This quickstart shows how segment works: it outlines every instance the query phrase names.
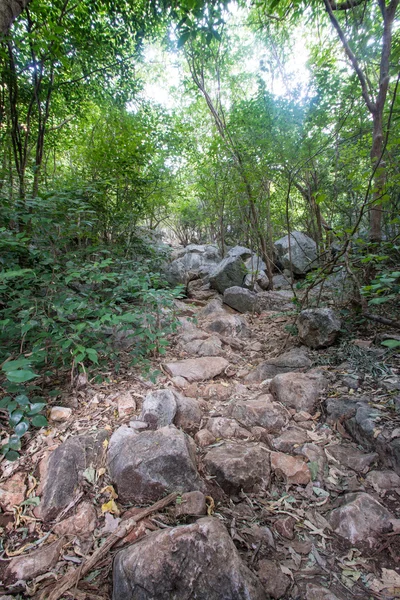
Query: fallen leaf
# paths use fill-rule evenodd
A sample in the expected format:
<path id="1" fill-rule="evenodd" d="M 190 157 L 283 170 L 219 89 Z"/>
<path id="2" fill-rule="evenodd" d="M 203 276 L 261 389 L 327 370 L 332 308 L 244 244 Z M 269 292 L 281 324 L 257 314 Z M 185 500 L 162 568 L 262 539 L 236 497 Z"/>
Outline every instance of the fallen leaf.
<path id="1" fill-rule="evenodd" d="M 112 499 L 108 502 L 103 504 L 101 508 L 103 514 L 104 513 L 110 513 L 114 514 L 118 517 L 120 515 L 120 511 L 117 506 L 114 500 Z"/>

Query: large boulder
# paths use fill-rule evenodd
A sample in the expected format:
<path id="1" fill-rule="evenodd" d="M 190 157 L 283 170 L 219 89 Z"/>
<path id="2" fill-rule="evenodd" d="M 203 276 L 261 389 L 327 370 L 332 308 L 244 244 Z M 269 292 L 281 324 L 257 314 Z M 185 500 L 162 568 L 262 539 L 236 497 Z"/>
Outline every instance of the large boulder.
<path id="1" fill-rule="evenodd" d="M 317 349 L 332 345 L 336 340 L 340 332 L 341 326 L 341 322 L 333 310 L 329 308 L 317 308 L 313 309 L 308 309 L 301 311 L 297 322 L 298 328 L 298 334 L 301 341 L 308 347 Z"/>
<path id="2" fill-rule="evenodd" d="M 215 267 L 220 262 L 221 258 L 218 248 L 212 245 L 200 245 L 192 244 L 184 248 L 168 267 L 165 274 L 167 280 L 171 285 L 186 284 L 191 280 L 206 277 Z"/>
<path id="3" fill-rule="evenodd" d="M 208 331 L 224 336 L 245 338 L 251 335 L 245 318 L 236 314 L 230 314 L 218 313 L 215 317 L 211 316 L 204 324 L 204 328 Z"/>
<path id="4" fill-rule="evenodd" d="M 110 434 L 105 430 L 101 430 L 96 433 L 70 437 L 51 453 L 49 460 L 43 490 L 42 500 L 40 506 L 40 515 L 43 520 L 54 520 L 74 499 L 80 485 L 84 481 L 83 472 L 89 467 L 97 468 L 101 466 L 105 450 L 104 442 Z"/>
<path id="5" fill-rule="evenodd" d="M 232 403 L 228 409 L 228 414 L 235 419 L 247 427 L 252 427 L 256 426 L 263 427 L 269 433 L 278 433 L 288 423 L 290 416 L 287 410 L 280 404 L 273 401 L 273 397 L 268 394 L 264 394 L 255 399 L 245 400 L 238 400 Z"/>
<path id="6" fill-rule="evenodd" d="M 223 296 L 223 302 L 232 308 L 236 310 L 241 313 L 252 312 L 256 312 L 258 308 L 257 294 L 245 288 L 238 286 L 233 286 L 225 290 Z"/>
<path id="7" fill-rule="evenodd" d="M 168 374 L 173 377 L 183 377 L 190 382 L 201 381 L 211 379 L 222 373 L 229 365 L 228 361 L 222 357 L 202 357 L 195 359 L 188 359 L 174 362 L 166 363 L 163 365 Z"/>
<path id="8" fill-rule="evenodd" d="M 210 284 L 213 289 L 216 289 L 219 293 L 223 294 L 226 289 L 235 286 L 242 286 L 246 277 L 247 271 L 245 264 L 240 255 L 238 256 L 228 254 L 215 268 L 210 274 Z"/>
<path id="9" fill-rule="evenodd" d="M 276 400 L 289 408 L 293 408 L 298 411 L 302 411 L 312 412 L 319 397 L 327 385 L 327 381 L 323 374 L 319 372 L 310 372 L 306 374 L 289 372 L 287 373 L 279 374 L 272 379 L 270 386 L 271 391 Z"/>
<path id="10" fill-rule="evenodd" d="M 115 558 L 113 568 L 113 600 L 179 600 L 186 598 L 201 600 L 268 600 L 259 580 L 243 563 L 232 540 L 223 524 L 217 518 L 205 517 L 192 524 L 170 528 L 150 534 L 141 541 L 119 552 Z"/>
<path id="11" fill-rule="evenodd" d="M 261 363 L 252 371 L 246 376 L 245 381 L 249 383 L 258 383 L 264 381 L 265 379 L 272 378 L 279 374 L 301 370 L 311 367 L 312 363 L 310 359 L 303 348 L 294 348 L 289 351 L 275 358 L 273 358 Z"/>
<path id="12" fill-rule="evenodd" d="M 329 522 L 334 532 L 340 536 L 348 540 L 353 546 L 365 542 L 371 547 L 375 545 L 382 534 L 389 533 L 393 528 L 393 515 L 373 497 L 366 493 L 349 493 L 340 499 L 341 506 L 335 509 L 330 513 Z"/>
<path id="13" fill-rule="evenodd" d="M 311 269 L 316 267 L 317 251 L 316 243 L 308 236 L 298 231 L 293 231 L 290 235 L 290 253 L 289 250 L 289 236 L 287 235 L 275 242 L 274 246 L 278 259 L 284 268 L 291 270 L 296 274 L 302 275 L 306 273 Z"/>
<path id="14" fill-rule="evenodd" d="M 181 431 L 172 426 L 167 426 L 157 430 L 140 433 L 135 433 L 127 427 L 122 427 L 114 433 L 110 441 L 108 456 L 108 466 L 112 482 L 116 485 L 120 500 L 124 502 L 145 502 L 158 500 L 166 494 L 174 491 L 185 492 L 195 490 L 202 490 L 204 486 L 197 471 L 195 458 L 196 448 L 193 440 Z"/>
<path id="15" fill-rule="evenodd" d="M 217 482 L 227 494 L 238 494 L 242 488 L 245 492 L 251 492 L 260 489 L 264 490 L 268 488 L 270 481 L 270 466 L 268 450 L 260 443 L 227 442 L 220 446 L 212 448 L 204 457 L 204 463 L 209 473 L 214 476 Z"/>

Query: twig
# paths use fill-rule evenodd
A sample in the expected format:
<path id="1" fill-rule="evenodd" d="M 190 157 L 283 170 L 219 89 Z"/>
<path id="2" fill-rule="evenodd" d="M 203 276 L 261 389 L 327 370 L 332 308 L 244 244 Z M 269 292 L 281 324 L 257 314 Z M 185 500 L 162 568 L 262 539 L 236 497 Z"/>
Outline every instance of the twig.
<path id="1" fill-rule="evenodd" d="M 81 578 L 93 569 L 95 565 L 99 562 L 118 541 L 122 539 L 137 525 L 138 521 L 142 520 L 157 511 L 161 510 L 175 501 L 178 496 L 178 493 L 172 493 L 165 498 L 142 510 L 135 516 L 121 523 L 117 529 L 108 538 L 103 545 L 94 552 L 92 556 L 79 566 L 79 568 L 61 578 L 51 591 L 47 588 L 40 593 L 39 600 L 59 600 L 71 587 L 76 586 Z"/>
<path id="2" fill-rule="evenodd" d="M 393 327 L 397 329 L 400 329 L 400 323 L 397 321 L 392 320 L 381 316 L 366 312 L 364 312 L 363 315 L 367 319 L 375 321 L 379 323 Z"/>

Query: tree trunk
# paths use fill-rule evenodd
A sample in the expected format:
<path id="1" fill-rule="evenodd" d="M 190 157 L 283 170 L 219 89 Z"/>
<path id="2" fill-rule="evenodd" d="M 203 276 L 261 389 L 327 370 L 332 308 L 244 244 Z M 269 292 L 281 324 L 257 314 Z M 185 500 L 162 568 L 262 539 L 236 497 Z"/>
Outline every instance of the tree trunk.
<path id="1" fill-rule="evenodd" d="M 7 34 L 12 23 L 26 7 L 30 0 L 0 0 L 0 36 L 3 36 Z"/>

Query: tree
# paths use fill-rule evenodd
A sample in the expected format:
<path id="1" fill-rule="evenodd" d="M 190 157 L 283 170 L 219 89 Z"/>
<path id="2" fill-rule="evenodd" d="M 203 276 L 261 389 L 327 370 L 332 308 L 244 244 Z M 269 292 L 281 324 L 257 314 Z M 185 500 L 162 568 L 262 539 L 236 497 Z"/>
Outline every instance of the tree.
<path id="1" fill-rule="evenodd" d="M 0 0 L 0 35 L 6 35 L 8 31 L 13 22 L 22 12 L 26 8 L 30 1 L 31 0 Z"/>

